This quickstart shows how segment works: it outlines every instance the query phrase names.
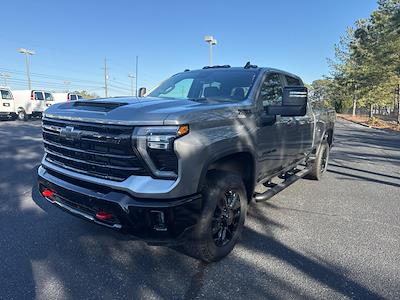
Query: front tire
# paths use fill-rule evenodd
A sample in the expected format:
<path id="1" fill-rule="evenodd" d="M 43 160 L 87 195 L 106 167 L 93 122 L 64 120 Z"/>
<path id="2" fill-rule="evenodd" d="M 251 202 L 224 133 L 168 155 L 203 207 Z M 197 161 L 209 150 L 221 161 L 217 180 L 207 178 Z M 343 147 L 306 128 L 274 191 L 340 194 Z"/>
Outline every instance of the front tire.
<path id="1" fill-rule="evenodd" d="M 208 262 L 212 262 L 220 260 L 231 252 L 239 238 L 244 227 L 245 217 L 246 217 L 248 200 L 246 194 L 246 190 L 242 178 L 235 173 L 218 171 L 213 171 L 208 174 L 203 192 L 203 199 L 204 203 L 202 216 L 195 228 L 192 236 L 189 242 L 185 244 L 184 248 L 188 254 L 198 259 Z"/>
<path id="2" fill-rule="evenodd" d="M 322 178 L 323 173 L 327 170 L 329 159 L 329 155 L 330 149 L 329 145 L 325 140 L 320 146 L 318 150 L 316 158 L 311 168 L 311 170 L 309 174 L 308 173 L 308 177 L 312 179 L 319 180 Z"/>

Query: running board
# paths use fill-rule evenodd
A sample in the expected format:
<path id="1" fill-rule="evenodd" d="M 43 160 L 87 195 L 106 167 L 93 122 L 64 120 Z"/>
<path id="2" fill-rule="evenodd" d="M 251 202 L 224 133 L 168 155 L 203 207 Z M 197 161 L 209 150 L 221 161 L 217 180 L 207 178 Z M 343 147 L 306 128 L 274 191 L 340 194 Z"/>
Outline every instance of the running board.
<path id="1" fill-rule="evenodd" d="M 310 172 L 310 169 L 306 168 L 292 175 L 287 178 L 281 183 L 279 183 L 275 185 L 265 192 L 263 193 L 259 193 L 254 195 L 254 198 L 255 202 L 261 202 L 265 201 L 269 199 L 283 190 L 292 184 L 306 175 Z"/>

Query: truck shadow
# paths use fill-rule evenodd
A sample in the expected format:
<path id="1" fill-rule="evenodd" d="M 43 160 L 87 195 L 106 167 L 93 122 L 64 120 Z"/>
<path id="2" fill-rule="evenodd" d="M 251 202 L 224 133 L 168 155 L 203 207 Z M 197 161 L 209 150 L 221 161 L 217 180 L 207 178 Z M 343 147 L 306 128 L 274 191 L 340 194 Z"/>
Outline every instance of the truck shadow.
<path id="1" fill-rule="evenodd" d="M 258 261 L 277 261 L 288 266 L 290 272 L 300 272 L 301 276 L 321 284 L 329 290 L 348 298 L 365 299 L 382 297 L 347 276 L 345 270 L 320 258 L 304 254 L 286 245 L 278 239 L 277 231 L 292 229 L 270 218 L 270 211 L 275 208 L 270 204 L 250 207 L 247 224 L 242 240 L 232 254 L 218 263 L 204 264 L 169 248 L 161 247 L 150 247 L 139 241 L 133 241 L 127 236 L 71 216 L 52 206 L 40 196 L 36 186 L 36 170 L 43 154 L 39 130 L 35 131 L 28 124 L 11 130 L 0 128 L 0 152 L 0 189 L 1 193 L 0 212 L 0 254 L 2 258 L 0 289 L 0 298 L 9 299 L 55 298 L 72 299 L 94 299 L 103 298 L 133 299 L 150 298 L 183 299 L 205 298 L 210 299 L 230 298 L 279 299 L 285 298 L 308 299 L 315 298 L 313 291 L 299 286 L 282 273 L 276 274 Z"/>

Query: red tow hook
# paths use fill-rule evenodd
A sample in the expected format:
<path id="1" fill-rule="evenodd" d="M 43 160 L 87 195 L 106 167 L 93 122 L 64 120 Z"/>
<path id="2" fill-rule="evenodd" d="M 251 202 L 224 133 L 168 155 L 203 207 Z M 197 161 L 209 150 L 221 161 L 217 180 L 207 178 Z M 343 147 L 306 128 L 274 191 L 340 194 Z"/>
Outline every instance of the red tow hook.
<path id="1" fill-rule="evenodd" d="M 49 198 L 53 197 L 55 193 L 55 192 L 49 189 L 44 189 L 42 192 L 42 196 Z"/>
<path id="2" fill-rule="evenodd" d="M 56 201 L 54 200 L 55 192 L 52 190 L 48 189 L 44 189 L 41 193 L 43 197 L 44 197 L 51 202 L 53 203 Z"/>
<path id="3" fill-rule="evenodd" d="M 95 214 L 96 218 L 100 220 L 105 221 L 109 220 L 113 218 L 113 215 L 111 213 L 103 212 L 105 211 L 101 211 Z"/>

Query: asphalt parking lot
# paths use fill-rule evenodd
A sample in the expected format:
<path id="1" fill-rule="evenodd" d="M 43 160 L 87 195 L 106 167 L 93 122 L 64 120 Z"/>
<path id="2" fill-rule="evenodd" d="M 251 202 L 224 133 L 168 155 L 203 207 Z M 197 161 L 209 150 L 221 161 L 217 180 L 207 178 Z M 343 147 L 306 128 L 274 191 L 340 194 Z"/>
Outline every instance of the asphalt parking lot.
<path id="1" fill-rule="evenodd" d="M 36 171 L 43 154 L 41 140 L 40 121 L 23 122 L 0 122 L 0 299 L 7 299 L 139 299 L 240 299 L 285 299 L 289 298 L 304 299 L 351 298 L 357 299 L 400 298 L 400 134 L 371 129 L 343 121 L 337 123 L 335 147 L 332 152 L 329 170 L 321 182 L 302 179 L 266 203 L 252 204 L 242 240 L 231 255 L 216 264 L 205 264 L 166 247 L 152 247 L 123 235 L 66 214 L 41 198 L 35 185 Z"/>

